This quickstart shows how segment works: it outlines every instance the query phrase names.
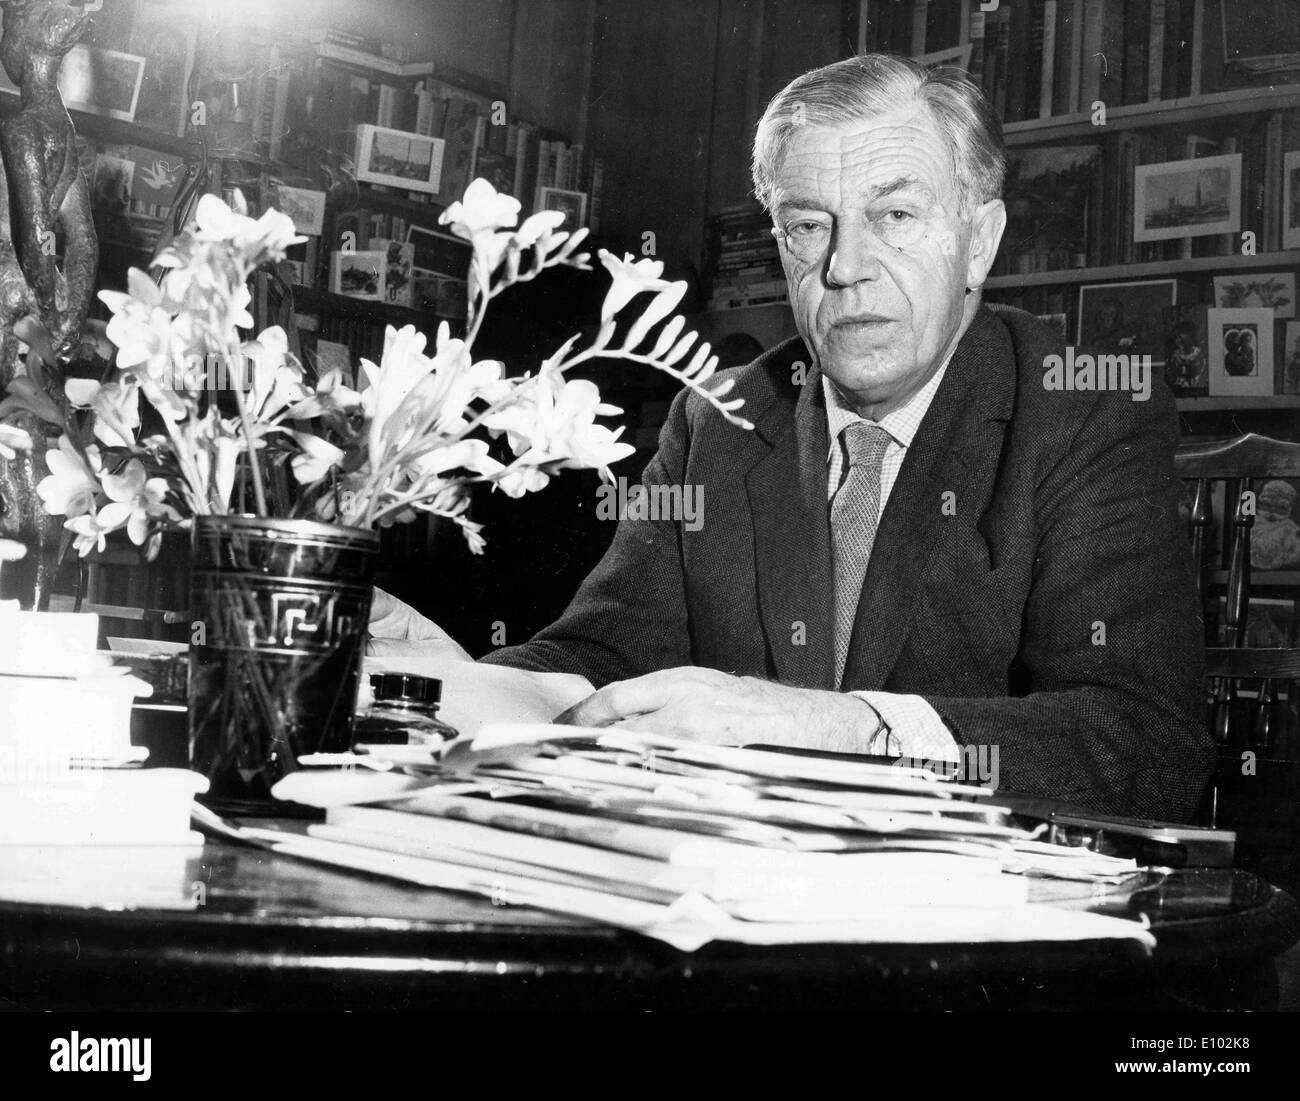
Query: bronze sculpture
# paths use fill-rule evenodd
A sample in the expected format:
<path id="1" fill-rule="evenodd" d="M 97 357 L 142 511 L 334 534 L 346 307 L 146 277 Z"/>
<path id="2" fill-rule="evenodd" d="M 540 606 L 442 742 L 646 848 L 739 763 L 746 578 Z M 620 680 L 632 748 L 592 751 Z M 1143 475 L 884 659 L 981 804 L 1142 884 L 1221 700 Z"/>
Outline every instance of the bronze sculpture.
<path id="1" fill-rule="evenodd" d="M 4 6 L 0 62 L 21 93 L 21 108 L 0 125 L 3 171 L 0 175 L 0 393 L 0 418 L 27 430 L 33 441 L 32 453 L 0 463 L 0 533 L 26 545 L 29 553 L 2 575 L 6 596 L 15 596 L 30 607 L 47 605 L 62 533 L 60 518 L 48 516 L 34 488 L 45 473 L 44 452 L 49 432 L 61 427 L 61 390 L 58 363 L 77 348 L 93 291 L 99 255 L 88 188 L 76 156 L 75 131 L 56 84 L 63 58 L 84 32 L 89 16 L 59 0 L 9 0 Z M 17 350 L 20 334 L 33 347 L 23 363 Z"/>

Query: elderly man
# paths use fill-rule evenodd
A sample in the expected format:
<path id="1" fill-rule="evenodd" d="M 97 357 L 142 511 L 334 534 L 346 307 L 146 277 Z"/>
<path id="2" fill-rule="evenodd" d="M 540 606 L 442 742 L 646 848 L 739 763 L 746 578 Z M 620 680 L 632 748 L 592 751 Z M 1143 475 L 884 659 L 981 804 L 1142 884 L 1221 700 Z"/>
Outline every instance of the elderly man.
<path id="1" fill-rule="evenodd" d="M 489 663 L 584 674 L 599 689 L 565 717 L 576 724 L 641 727 L 706 740 L 954 760 L 976 745 L 997 753 L 1002 787 L 1114 812 L 1183 820 L 1195 811 L 1212 758 L 1203 720 L 1203 653 L 1171 459 L 1177 428 L 1167 393 L 1139 403 L 1132 394 L 1044 388 L 1044 358 L 1060 351 L 1048 330 L 1022 311 L 981 305 L 980 295 L 1006 223 L 1000 195 L 1005 163 L 1000 125 L 978 90 L 961 77 L 890 56 L 867 54 L 808 73 L 777 94 L 758 125 L 754 154 L 755 192 L 772 215 L 800 335 L 730 374 L 756 431 L 739 432 L 688 393 L 676 399 L 643 482 L 703 487 L 704 517 L 694 531 L 669 519 L 627 519 L 563 616 L 528 643 L 488 654 Z"/>

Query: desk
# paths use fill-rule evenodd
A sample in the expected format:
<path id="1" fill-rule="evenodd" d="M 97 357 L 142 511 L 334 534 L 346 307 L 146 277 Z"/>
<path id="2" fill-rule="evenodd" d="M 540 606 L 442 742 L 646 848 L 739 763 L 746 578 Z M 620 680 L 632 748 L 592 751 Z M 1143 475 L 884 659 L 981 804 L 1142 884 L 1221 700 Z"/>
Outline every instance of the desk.
<path id="1" fill-rule="evenodd" d="M 270 853 L 209 841 L 201 851 L 173 855 L 170 891 L 200 895 L 202 904 L 188 910 L 151 908 L 116 911 L 36 901 L 0 901 L 0 1004 L 24 1008 L 252 1008 L 307 1009 L 627 1008 L 1106 1009 L 1272 1008 L 1271 960 L 1300 937 L 1300 908 L 1291 897 L 1246 872 L 1195 870 L 1145 875 L 1133 888 L 1101 899 L 1098 908 L 1149 915 L 1159 944 L 1152 956 L 1133 943 L 802 946 L 762 950 L 717 944 L 688 955 L 623 931 L 314 866 Z M 126 876 L 116 861 L 89 849 L 42 856 L 39 874 L 52 883 L 78 863 L 98 869 L 106 883 Z M 1075 894 L 1077 906 L 1093 903 L 1091 885 L 1044 885 L 1042 889 Z M 21 898 L 23 884 L 10 875 L 0 879 L 0 898 Z"/>

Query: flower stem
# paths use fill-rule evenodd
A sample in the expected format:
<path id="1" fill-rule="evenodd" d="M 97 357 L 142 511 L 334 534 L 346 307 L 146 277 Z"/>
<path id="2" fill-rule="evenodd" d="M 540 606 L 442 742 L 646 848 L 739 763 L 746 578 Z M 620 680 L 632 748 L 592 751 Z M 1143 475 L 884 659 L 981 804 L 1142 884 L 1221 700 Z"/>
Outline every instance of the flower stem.
<path id="1" fill-rule="evenodd" d="M 268 513 L 262 481 L 261 466 L 257 451 L 257 440 L 250 429 L 250 424 L 243 396 L 242 387 L 238 385 L 233 388 L 238 411 L 248 444 L 248 458 L 256 502 L 257 514 L 262 517 L 266 517 Z"/>

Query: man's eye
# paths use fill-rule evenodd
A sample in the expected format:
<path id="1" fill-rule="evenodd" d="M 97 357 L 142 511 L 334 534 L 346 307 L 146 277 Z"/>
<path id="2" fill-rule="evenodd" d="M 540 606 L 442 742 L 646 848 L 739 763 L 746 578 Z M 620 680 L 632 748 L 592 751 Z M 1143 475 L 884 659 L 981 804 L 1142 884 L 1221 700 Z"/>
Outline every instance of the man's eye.
<path id="1" fill-rule="evenodd" d="M 787 228 L 787 234 L 793 237 L 801 237 L 805 238 L 815 236 L 825 232 L 827 228 L 820 223 L 809 221 L 798 221 L 790 224 Z"/>
<path id="2" fill-rule="evenodd" d="M 903 224 L 915 217 L 910 211 L 896 209 L 887 212 L 885 216 L 885 220 L 893 224 Z"/>

